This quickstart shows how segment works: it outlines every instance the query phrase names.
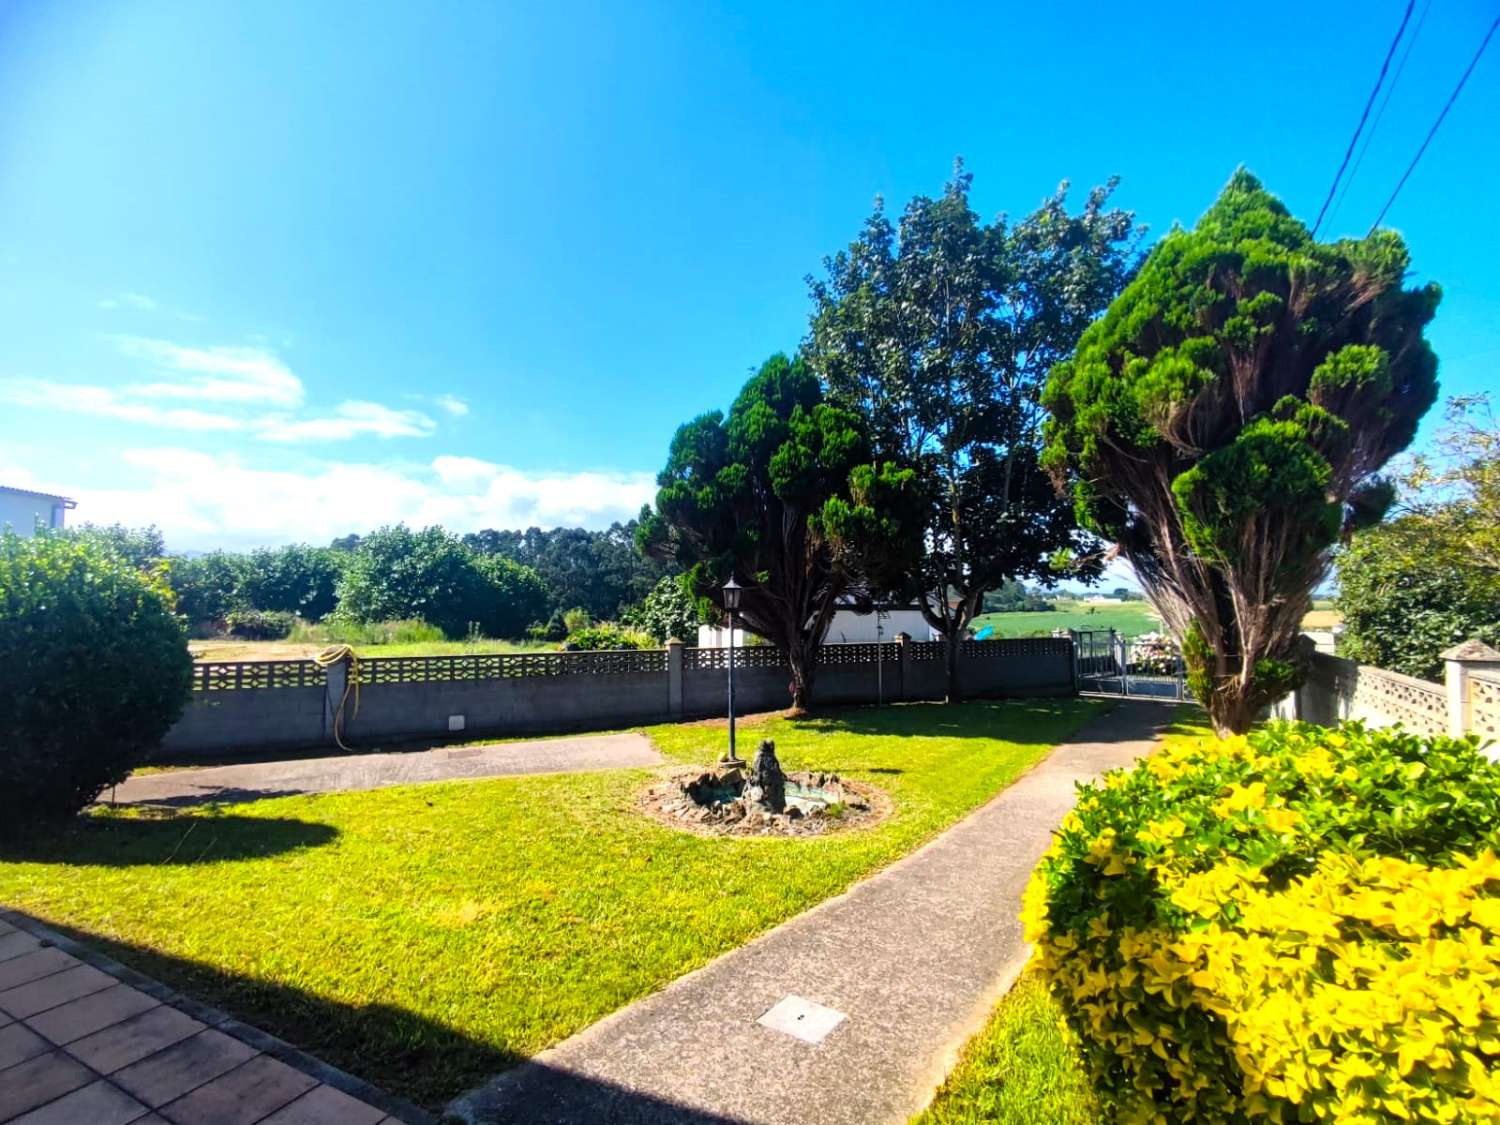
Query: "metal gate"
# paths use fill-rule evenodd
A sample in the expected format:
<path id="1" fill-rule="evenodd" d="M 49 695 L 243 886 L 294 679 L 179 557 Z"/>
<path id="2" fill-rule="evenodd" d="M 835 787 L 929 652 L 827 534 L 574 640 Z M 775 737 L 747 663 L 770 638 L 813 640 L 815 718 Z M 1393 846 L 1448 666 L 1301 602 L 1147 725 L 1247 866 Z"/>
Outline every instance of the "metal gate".
<path id="1" fill-rule="evenodd" d="M 1075 679 L 1079 692 L 1173 700 L 1191 699 L 1185 680 L 1185 668 L 1179 647 L 1172 639 L 1159 635 L 1125 638 L 1112 629 L 1072 631 Z"/>

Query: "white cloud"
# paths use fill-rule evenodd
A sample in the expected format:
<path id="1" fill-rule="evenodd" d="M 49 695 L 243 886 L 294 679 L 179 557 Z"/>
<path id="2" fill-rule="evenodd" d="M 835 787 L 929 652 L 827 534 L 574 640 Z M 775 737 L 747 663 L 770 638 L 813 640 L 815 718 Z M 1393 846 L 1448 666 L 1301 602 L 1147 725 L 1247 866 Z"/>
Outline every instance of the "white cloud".
<path id="1" fill-rule="evenodd" d="M 23 406 L 89 415 L 185 431 L 242 432 L 257 440 L 280 443 L 346 440 L 361 436 L 392 437 L 426 437 L 436 432 L 437 422 L 419 410 L 399 410 L 365 400 L 344 400 L 329 413 L 297 414 L 305 399 L 304 382 L 272 351 L 259 347 L 190 347 L 163 340 L 124 336 L 113 338 L 121 353 L 149 364 L 163 378 L 150 382 L 128 383 L 118 387 L 21 377 L 0 378 L 0 401 Z M 465 403 L 444 395 L 437 403 L 453 415 L 467 411 Z M 169 405 L 171 399 L 204 404 L 216 409 L 187 408 Z"/>
<path id="2" fill-rule="evenodd" d="M 395 410 L 374 402 L 352 400 L 339 404 L 333 415 L 298 420 L 262 419 L 255 424 L 256 434 L 261 440 L 278 442 L 329 441 L 345 440 L 365 434 L 386 438 L 404 436 L 429 436 L 436 430 L 436 423 L 428 416 L 415 410 Z"/>
<path id="3" fill-rule="evenodd" d="M 109 310 L 121 308 L 128 308 L 143 311 L 155 311 L 158 307 L 158 303 L 147 295 L 131 292 L 124 292 L 114 296 L 105 298 L 96 303 L 99 308 Z"/>
<path id="4" fill-rule="evenodd" d="M 440 457 L 425 467 L 331 461 L 304 471 L 252 468 L 235 458 L 179 449 L 126 450 L 122 460 L 146 476 L 143 486 L 129 489 L 71 489 L 79 502 L 75 520 L 161 526 L 172 549 L 244 548 L 298 541 L 323 543 L 348 532 L 366 532 L 387 523 L 438 524 L 457 532 L 482 529 L 566 526 L 600 527 L 635 516 L 655 492 L 651 474 L 610 472 L 539 473 L 470 458 Z"/>
<path id="5" fill-rule="evenodd" d="M 448 394 L 444 394 L 435 397 L 433 401 L 439 408 L 456 417 L 464 416 L 470 413 L 470 408 L 467 402 L 455 396 Z"/>
<path id="6" fill-rule="evenodd" d="M 189 431 L 232 431 L 246 428 L 242 421 L 231 416 L 190 409 L 166 408 L 154 404 L 126 401 L 109 388 L 94 385 L 65 383 L 29 378 L 0 379 L 0 401 L 16 405 L 64 411 Z"/>
<path id="7" fill-rule="evenodd" d="M 126 389 L 132 394 L 144 397 L 173 397 L 227 403 L 253 403 L 271 406 L 294 407 L 301 405 L 304 397 L 304 383 L 273 353 L 262 348 L 246 347 L 187 347 L 163 340 L 124 336 L 115 338 L 116 346 L 126 355 L 145 360 L 162 372 L 187 374 L 187 379 L 133 385 Z"/>

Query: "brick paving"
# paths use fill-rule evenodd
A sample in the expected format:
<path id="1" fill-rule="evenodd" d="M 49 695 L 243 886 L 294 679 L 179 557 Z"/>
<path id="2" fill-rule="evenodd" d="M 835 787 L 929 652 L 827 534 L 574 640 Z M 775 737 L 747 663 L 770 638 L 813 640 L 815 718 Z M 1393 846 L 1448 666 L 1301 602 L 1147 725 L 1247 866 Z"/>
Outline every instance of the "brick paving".
<path id="1" fill-rule="evenodd" d="M 0 912 L 0 1124 L 9 1125 L 386 1125 L 428 1122 L 430 1117 L 263 1034 L 233 1022 L 227 1015 L 194 1003 L 75 944 L 20 915 Z"/>

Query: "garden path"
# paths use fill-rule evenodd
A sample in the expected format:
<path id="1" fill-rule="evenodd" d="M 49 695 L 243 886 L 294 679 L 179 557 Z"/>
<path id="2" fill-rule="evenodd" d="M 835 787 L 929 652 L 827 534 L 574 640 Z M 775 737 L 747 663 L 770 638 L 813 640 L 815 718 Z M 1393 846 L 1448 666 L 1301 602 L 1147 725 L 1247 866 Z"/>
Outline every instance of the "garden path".
<path id="1" fill-rule="evenodd" d="M 638 1123 L 693 1125 L 724 1123 L 856 1125 L 906 1121 L 926 1103 L 969 1036 L 979 1029 L 1028 956 L 1018 916 L 1023 887 L 1060 820 L 1075 802 L 1074 785 L 1148 754 L 1174 715 L 1174 707 L 1145 701 L 1122 702 L 969 817 L 918 851 L 849 890 L 598 1023 L 449 1105 L 448 1111 L 469 1122 Z"/>
<path id="2" fill-rule="evenodd" d="M 120 804 L 188 805 L 212 802 L 237 802 L 307 793 L 374 789 L 415 783 L 545 773 L 565 773 L 660 765 L 663 760 L 648 738 L 635 732 L 391 753 L 361 753 L 284 761 L 248 763 L 132 776 L 100 800 Z"/>

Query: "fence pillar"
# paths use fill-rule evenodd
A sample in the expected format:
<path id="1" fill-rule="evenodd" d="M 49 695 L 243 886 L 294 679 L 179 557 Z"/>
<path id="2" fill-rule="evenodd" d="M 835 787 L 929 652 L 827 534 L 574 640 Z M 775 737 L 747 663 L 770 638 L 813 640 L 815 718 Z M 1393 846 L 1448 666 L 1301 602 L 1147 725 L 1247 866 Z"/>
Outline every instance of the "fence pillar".
<path id="1" fill-rule="evenodd" d="M 1447 715 L 1449 735 L 1456 738 L 1465 735 L 1469 724 L 1468 703 L 1470 672 L 1485 669 L 1500 669 L 1500 652 L 1475 638 L 1453 647 L 1440 654 L 1445 663 L 1445 678 L 1447 693 Z"/>
<path id="2" fill-rule="evenodd" d="M 326 679 L 322 736 L 322 742 L 330 744 L 335 742 L 336 725 L 339 721 L 339 711 L 345 696 L 349 666 L 347 658 L 326 666 Z"/>
<path id="3" fill-rule="evenodd" d="M 906 701 L 908 697 L 909 686 L 912 682 L 910 667 L 911 663 L 910 635 L 903 631 L 898 633 L 895 639 L 899 647 L 899 690 L 892 695 Z"/>
<path id="4" fill-rule="evenodd" d="M 677 638 L 670 638 L 667 642 L 668 666 L 668 708 L 671 721 L 682 721 L 684 713 L 684 696 L 683 687 L 684 665 L 684 642 Z"/>

